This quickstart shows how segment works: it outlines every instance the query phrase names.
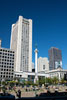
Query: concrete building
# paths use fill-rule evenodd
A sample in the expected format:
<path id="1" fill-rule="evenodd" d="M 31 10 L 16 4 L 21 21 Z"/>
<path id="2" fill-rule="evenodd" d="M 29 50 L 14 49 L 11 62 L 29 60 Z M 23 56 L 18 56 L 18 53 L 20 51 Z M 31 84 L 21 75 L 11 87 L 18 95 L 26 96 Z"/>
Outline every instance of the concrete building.
<path id="1" fill-rule="evenodd" d="M 12 25 L 11 38 L 10 48 L 15 51 L 15 69 L 13 69 L 17 72 L 32 72 L 32 20 L 30 19 L 26 19 L 22 17 L 24 16 L 19 16 L 19 17 L 18 21 L 14 24 Z"/>
<path id="2" fill-rule="evenodd" d="M 52 78 L 54 77 L 57 77 L 60 81 L 63 77 L 64 79 L 64 76 L 67 72 L 67 70 L 63 69 L 59 67 L 59 68 L 52 70 L 51 70 L 45 73 L 50 75 L 48 76 Z"/>
<path id="3" fill-rule="evenodd" d="M 1 48 L 0 46 L 0 80 L 5 79 L 12 80 L 14 76 L 14 51 L 13 51 L 9 49 Z M 0 42 L 1 43 L 1 39 Z M 2 44 L 0 44 L 0 45 L 1 45 Z"/>
<path id="4" fill-rule="evenodd" d="M 50 47 L 49 54 L 49 70 L 53 70 L 59 67 L 63 68 L 62 67 L 62 57 L 61 50 L 57 49 L 59 48 L 52 47 L 51 49 Z"/>
<path id="5" fill-rule="evenodd" d="M 36 68 L 34 67 L 34 63 L 32 61 L 32 69 Z"/>
<path id="6" fill-rule="evenodd" d="M 32 64 L 32 72 L 35 72 L 35 69 L 33 61 Z"/>
<path id="7" fill-rule="evenodd" d="M 49 70 L 49 62 L 47 57 L 41 58 L 43 57 L 39 57 L 38 60 L 38 72 L 45 72 Z"/>
<path id="8" fill-rule="evenodd" d="M 35 72 L 22 72 L 24 73 L 20 72 L 15 72 L 14 75 L 15 78 L 20 78 L 18 79 L 22 78 L 20 79 L 30 80 L 31 82 L 32 78 L 35 83 L 35 79 L 36 75 Z M 49 77 L 48 71 L 47 73 L 38 73 L 37 76 L 40 77 Z"/>
<path id="9" fill-rule="evenodd" d="M 65 70 L 61 68 L 58 68 L 56 69 L 44 72 L 38 72 L 38 78 L 41 77 L 52 77 L 50 78 L 57 77 L 60 81 L 63 77 L 64 79 L 64 76 L 67 72 L 67 70 Z M 24 73 L 20 72 L 15 72 L 14 74 L 16 78 L 20 78 L 28 80 L 32 80 L 33 79 L 35 83 L 35 72 L 22 72 Z"/>

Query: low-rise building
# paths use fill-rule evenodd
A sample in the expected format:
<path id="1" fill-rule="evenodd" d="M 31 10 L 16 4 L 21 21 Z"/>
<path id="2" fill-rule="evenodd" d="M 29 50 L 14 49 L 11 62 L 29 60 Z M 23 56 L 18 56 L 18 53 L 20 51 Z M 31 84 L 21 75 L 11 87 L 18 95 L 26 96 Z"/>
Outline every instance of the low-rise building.
<path id="1" fill-rule="evenodd" d="M 43 57 L 39 57 L 38 60 L 38 72 L 44 72 L 49 70 L 49 62 L 47 57 L 41 58 Z"/>
<path id="2" fill-rule="evenodd" d="M 49 74 L 49 77 L 54 78 L 52 77 L 56 77 L 60 80 L 64 78 L 64 76 L 67 72 L 67 70 L 63 69 L 59 67 L 59 68 L 53 70 L 49 70 L 49 71 L 45 73 Z"/>

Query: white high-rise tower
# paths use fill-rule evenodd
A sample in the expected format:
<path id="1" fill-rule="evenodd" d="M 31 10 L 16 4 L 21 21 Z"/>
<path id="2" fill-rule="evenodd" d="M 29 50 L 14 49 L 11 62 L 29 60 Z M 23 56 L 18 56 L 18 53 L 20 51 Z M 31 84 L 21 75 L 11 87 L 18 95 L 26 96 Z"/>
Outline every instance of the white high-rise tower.
<path id="1" fill-rule="evenodd" d="M 15 71 L 18 72 L 22 71 L 23 72 L 31 72 L 32 70 L 32 20 L 30 19 L 26 19 L 22 17 L 24 16 L 19 16 L 19 17 L 18 21 L 14 24 L 12 25 L 11 40 L 10 48 L 14 50 L 15 52 Z"/>

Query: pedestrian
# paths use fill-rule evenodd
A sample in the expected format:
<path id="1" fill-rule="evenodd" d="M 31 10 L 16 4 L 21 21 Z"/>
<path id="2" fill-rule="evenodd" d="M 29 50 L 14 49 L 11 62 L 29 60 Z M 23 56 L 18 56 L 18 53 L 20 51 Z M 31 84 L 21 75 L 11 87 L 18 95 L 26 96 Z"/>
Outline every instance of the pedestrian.
<path id="1" fill-rule="evenodd" d="M 17 93 L 18 98 L 21 98 L 21 91 L 19 89 Z"/>
<path id="2" fill-rule="evenodd" d="M 27 89 L 26 87 L 26 91 L 27 93 Z"/>

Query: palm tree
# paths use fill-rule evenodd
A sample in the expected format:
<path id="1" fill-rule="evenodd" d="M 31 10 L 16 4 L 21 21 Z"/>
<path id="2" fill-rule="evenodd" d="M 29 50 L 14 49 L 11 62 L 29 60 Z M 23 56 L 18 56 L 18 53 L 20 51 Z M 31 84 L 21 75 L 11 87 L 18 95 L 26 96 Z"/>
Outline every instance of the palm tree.
<path id="1" fill-rule="evenodd" d="M 46 83 L 51 84 L 52 84 L 52 78 L 48 77 L 47 79 L 46 77 Z"/>
<path id="2" fill-rule="evenodd" d="M 60 82 L 62 83 L 60 84 L 64 84 L 66 82 L 63 77 Z"/>
<path id="3" fill-rule="evenodd" d="M 59 81 L 60 80 L 56 77 L 52 77 L 54 78 L 52 80 L 54 84 L 57 84 Z"/>

